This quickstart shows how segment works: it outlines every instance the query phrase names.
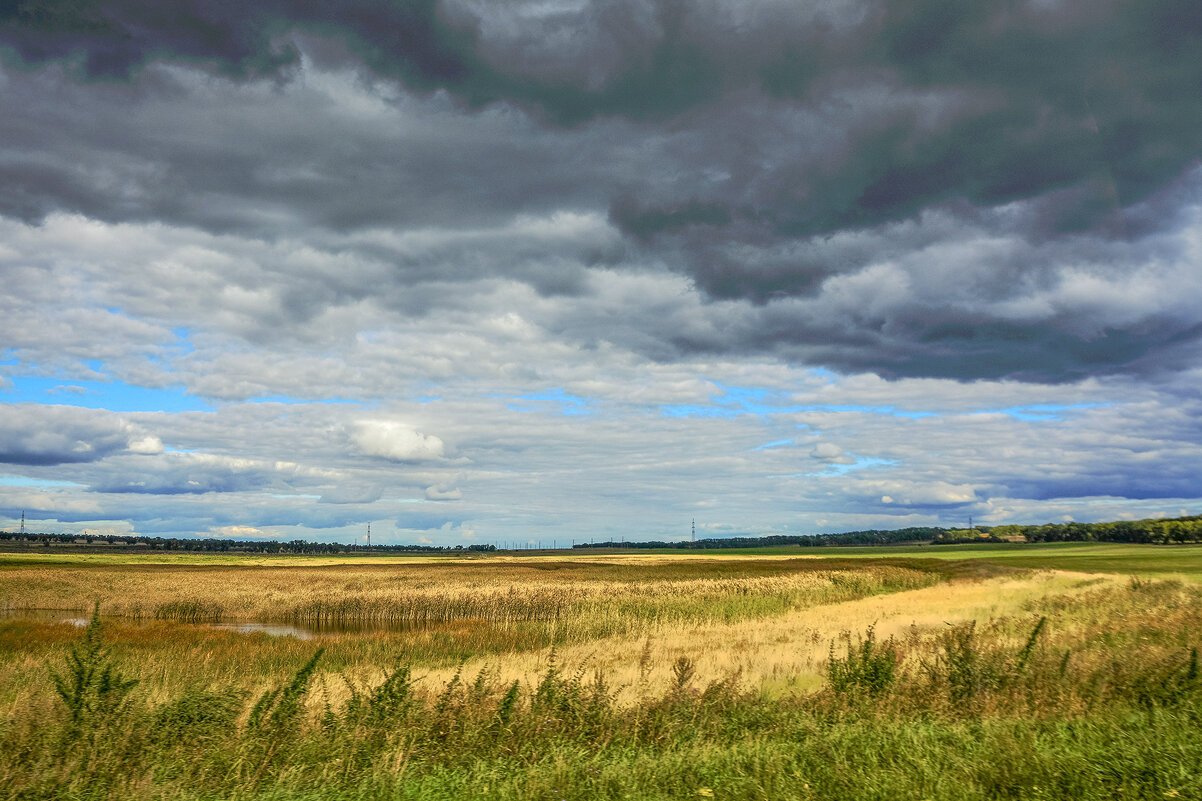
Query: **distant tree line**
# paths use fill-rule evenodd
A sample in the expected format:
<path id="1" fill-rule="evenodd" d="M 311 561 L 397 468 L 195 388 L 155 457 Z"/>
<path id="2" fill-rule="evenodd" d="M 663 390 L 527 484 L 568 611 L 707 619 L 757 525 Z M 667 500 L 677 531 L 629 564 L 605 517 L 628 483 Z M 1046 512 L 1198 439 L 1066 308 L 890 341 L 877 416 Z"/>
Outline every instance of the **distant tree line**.
<path id="1" fill-rule="evenodd" d="M 318 543 L 298 539 L 285 542 L 262 540 L 167 538 L 139 535 L 80 534 L 0 532 L 0 542 L 35 544 L 47 547 L 52 545 L 67 546 L 92 545 L 97 546 L 132 547 L 152 550 L 204 552 L 222 552 L 272 554 L 278 553 L 297 554 L 329 554 L 368 553 L 375 554 L 408 553 L 488 552 L 496 550 L 495 546 L 482 544 L 448 546 L 424 545 L 349 545 L 341 543 Z"/>
<path id="2" fill-rule="evenodd" d="M 946 532 L 945 528 L 931 527 L 911 527 L 897 530 L 867 530 L 830 534 L 776 535 L 761 537 L 746 537 L 712 538 L 684 541 L 616 542 L 612 541 L 573 545 L 576 548 L 662 548 L 686 550 L 702 549 L 752 548 L 795 545 L 805 547 L 879 545 L 929 541 Z"/>
<path id="3" fill-rule="evenodd" d="M 1094 523 L 1066 523 L 1024 526 L 1020 525 L 1006 525 L 991 527 L 990 533 L 1005 538 L 1022 536 L 1029 542 L 1053 542 L 1076 541 L 1117 542 L 1164 544 L 1196 542 L 1202 541 L 1202 516 L 1194 515 L 1177 518 L 1151 519 Z"/>
<path id="4" fill-rule="evenodd" d="M 949 545 L 995 543 L 1002 543 L 1016 539 L 1008 540 L 981 527 L 970 530 L 950 530 L 938 535 L 929 542 L 933 545 Z"/>
<path id="5" fill-rule="evenodd" d="M 761 537 L 708 538 L 694 541 L 600 542 L 574 546 L 575 548 L 700 549 L 753 548 L 789 545 L 805 547 L 886 545 L 925 542 L 936 545 L 998 543 L 1025 539 L 1030 542 L 1090 541 L 1160 544 L 1202 542 L 1202 515 L 1175 518 L 1095 523 L 1067 523 L 1036 525 L 977 526 L 971 529 L 950 529 L 939 527 L 913 527 L 891 530 L 867 530 L 828 534 L 776 535 Z"/>

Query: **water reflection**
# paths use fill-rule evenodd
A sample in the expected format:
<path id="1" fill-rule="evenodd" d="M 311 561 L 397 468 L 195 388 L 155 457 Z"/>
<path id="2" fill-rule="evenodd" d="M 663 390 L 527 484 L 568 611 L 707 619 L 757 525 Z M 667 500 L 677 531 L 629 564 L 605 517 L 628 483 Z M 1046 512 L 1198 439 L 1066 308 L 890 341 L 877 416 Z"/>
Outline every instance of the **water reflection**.
<path id="1" fill-rule="evenodd" d="M 162 622 L 175 622 L 179 625 L 193 625 L 236 632 L 242 634 L 252 634 L 261 633 L 275 637 L 289 636 L 308 641 L 320 633 L 335 633 L 347 631 L 366 632 L 392 630 L 386 626 L 375 627 L 360 625 L 344 627 L 333 626 L 309 627 L 287 623 L 248 621 L 186 624 L 175 621 L 160 621 L 144 618 L 131 618 L 101 615 L 102 622 L 135 625 Z M 81 627 L 87 626 L 91 618 L 80 615 L 78 611 L 45 609 L 0 610 L 0 619 L 11 619 L 44 622 L 59 622 Z"/>
<path id="2" fill-rule="evenodd" d="M 204 624 L 209 627 L 237 632 L 243 634 L 262 633 L 272 636 L 289 636 L 304 640 L 312 639 L 315 633 L 308 629 L 294 625 L 275 623 L 247 622 L 232 622 L 228 623 L 220 623 Z"/>

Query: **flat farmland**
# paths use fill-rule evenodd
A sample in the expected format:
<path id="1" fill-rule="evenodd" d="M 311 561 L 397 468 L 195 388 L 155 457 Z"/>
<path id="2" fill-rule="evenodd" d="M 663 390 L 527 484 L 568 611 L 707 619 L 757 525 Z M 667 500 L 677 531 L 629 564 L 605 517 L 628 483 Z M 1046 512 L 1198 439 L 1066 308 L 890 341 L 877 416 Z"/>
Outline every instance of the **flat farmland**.
<path id="1" fill-rule="evenodd" d="M 1151 798 L 1198 796 L 1199 729 L 1202 547 L 1045 545 L 595 554 L 584 551 L 538 556 L 332 558 L 90 554 L 25 554 L 0 556 L 0 702 L 7 711 L 0 733 L 0 786 L 8 798 Z"/>
<path id="2" fill-rule="evenodd" d="M 993 565 L 1039 570 L 1095 571 L 1146 577 L 1168 577 L 1191 581 L 1202 581 L 1202 544 L 1155 546 L 1125 543 L 1093 542 L 1020 543 L 1016 542 L 937 546 L 927 545 L 912 545 L 804 548 L 796 546 L 786 546 L 720 551 L 725 554 L 766 558 L 785 558 L 807 556 L 834 559 L 909 559 L 960 562 L 983 562 Z M 656 551 L 662 554 L 681 553 L 677 551 Z"/>

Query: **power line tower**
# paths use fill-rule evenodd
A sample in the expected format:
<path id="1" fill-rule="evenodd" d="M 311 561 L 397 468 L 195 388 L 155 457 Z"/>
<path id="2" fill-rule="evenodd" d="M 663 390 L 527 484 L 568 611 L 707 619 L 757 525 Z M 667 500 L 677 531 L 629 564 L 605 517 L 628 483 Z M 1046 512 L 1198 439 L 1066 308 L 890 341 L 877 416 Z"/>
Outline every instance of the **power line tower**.
<path id="1" fill-rule="evenodd" d="M 20 529 L 20 534 L 23 535 L 25 534 L 25 514 L 22 510 Z"/>
<path id="2" fill-rule="evenodd" d="M 695 543 L 696 539 L 695 534 L 696 534 L 695 527 L 695 519 L 693 517 L 691 527 L 691 541 Z"/>
<path id="3" fill-rule="evenodd" d="M 369 550 L 371 546 L 370 535 L 370 523 L 368 523 L 367 528 L 367 546 Z"/>

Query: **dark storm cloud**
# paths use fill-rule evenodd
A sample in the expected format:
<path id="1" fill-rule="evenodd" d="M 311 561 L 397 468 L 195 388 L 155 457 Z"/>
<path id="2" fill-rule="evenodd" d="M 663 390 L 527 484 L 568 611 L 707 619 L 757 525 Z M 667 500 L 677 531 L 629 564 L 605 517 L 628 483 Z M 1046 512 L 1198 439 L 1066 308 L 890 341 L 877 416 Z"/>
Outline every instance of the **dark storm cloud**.
<path id="1" fill-rule="evenodd" d="M 491 110 L 465 117 L 444 99 L 417 100 L 406 96 L 389 105 L 374 96 L 368 100 L 350 77 L 333 79 L 330 86 L 213 83 L 194 72 L 146 70 L 129 83 L 75 84 L 51 68 L 45 73 L 12 76 L 0 98 L 0 131 L 7 157 L 0 160 L 0 212 L 37 225 L 55 211 L 77 212 L 107 222 L 156 221 L 191 226 L 214 232 L 276 237 L 314 231 L 345 231 L 371 228 L 490 225 L 509 219 L 516 210 L 537 214 L 605 202 L 595 187 L 605 167 L 571 163 L 580 143 L 555 138 L 520 115 Z M 348 96 L 364 105 L 346 104 Z"/>
<path id="2" fill-rule="evenodd" d="M 741 176 L 757 183 L 755 195 L 736 197 L 680 196 L 644 210 L 642 222 L 616 211 L 614 217 L 641 235 L 657 228 L 670 230 L 695 223 L 689 209 L 706 208 L 708 218 L 721 217 L 716 205 L 725 202 L 731 218 L 757 221 L 780 233 L 803 236 L 904 217 L 932 204 L 959 197 L 986 206 L 1026 199 L 1071 186 L 1054 213 L 1053 231 L 1073 231 L 1097 225 L 1116 209 L 1140 201 L 1197 160 L 1202 142 L 1201 64 L 1195 56 L 1202 41 L 1202 9 L 1189 2 L 1017 3 L 993 4 L 932 0 L 869 4 L 863 19 L 814 43 L 803 28 L 780 49 L 784 62 L 765 62 L 755 88 L 808 109 L 845 105 L 828 120 L 844 135 L 846 148 L 827 147 L 806 159 L 806 142 L 798 142 L 792 159 L 763 163 L 764 174 Z M 858 93 L 874 84 L 884 95 L 873 100 Z M 788 184 L 770 179 L 783 173 Z"/>
<path id="3" fill-rule="evenodd" d="M 88 78 L 125 78 L 149 60 L 163 58 L 196 61 L 234 79 L 284 75 L 298 63 L 299 53 L 289 36 L 298 32 L 333 39 L 346 48 L 325 48 L 327 57 L 351 56 L 379 75 L 396 78 L 419 92 L 445 88 L 474 107 L 502 99 L 540 108 L 557 121 L 575 122 L 603 114 L 658 116 L 710 99 L 723 85 L 722 64 L 705 51 L 722 32 L 699 26 L 686 4 L 674 0 L 554 16 L 527 30 L 531 36 L 492 48 L 480 40 L 479 29 L 485 22 L 473 10 L 428 0 L 322 2 L 318 0 L 266 0 L 248 8 L 204 0 L 172 4 L 170 8 L 134 0 L 75 2 L 68 0 L 17 0 L 0 7 L 3 40 L 29 64 L 61 59 L 77 61 Z M 557 23 L 596 25 L 598 36 L 593 46 L 619 45 L 625 62 L 597 88 L 560 76 L 563 53 L 551 54 L 544 74 L 531 74 L 514 63 L 541 33 L 557 34 Z"/>
<path id="4" fill-rule="evenodd" d="M 879 375 L 1067 381 L 1094 374 L 1172 371 L 1194 358 L 1201 332 L 1197 315 L 1171 301 L 1124 311 L 1100 296 L 1128 290 L 1125 277 L 1155 264 L 1166 288 L 1194 256 L 1173 234 L 1182 230 L 1182 209 L 1198 201 L 1202 129 L 1202 7 L 1186 0 L 954 2 L 691 3 L 669 0 L 606 3 L 346 2 L 263 0 L 245 8 L 202 0 L 174 3 L 33 1 L 0 4 L 0 53 L 14 69 L 1 96 L 0 214 L 37 224 L 59 210 L 109 222 L 158 221 L 266 239 L 298 236 L 322 249 L 352 251 L 389 268 L 308 274 L 245 288 L 265 303 L 244 315 L 284 337 L 302 334 L 323 311 L 373 297 L 405 317 L 450 303 L 487 302 L 457 286 L 507 278 L 574 302 L 546 315 L 551 333 L 619 344 L 665 361 L 695 354 L 759 354 Z M 702 322 L 681 322 L 694 308 L 632 305 L 616 327 L 588 274 L 630 268 L 673 270 L 687 278 L 707 302 Z M 548 217 L 562 210 L 607 216 L 611 231 L 556 244 L 526 234 L 478 236 L 482 226 L 500 230 L 522 214 Z M 321 242 L 329 234 L 426 227 L 477 229 L 439 244 Z M 297 80 L 307 68 L 324 75 L 352 71 L 379 106 L 368 111 L 339 104 L 347 87 L 322 93 Z M 919 286 L 932 272 L 964 285 L 954 293 Z"/>
<path id="5" fill-rule="evenodd" d="M 674 198 L 630 221 L 638 232 L 687 225 L 700 207 L 706 219 L 751 215 L 794 233 L 812 233 L 903 216 L 946 197 L 963 197 L 985 205 L 1024 199 L 1053 189 L 1101 179 L 1096 191 L 1112 197 L 1077 199 L 1078 206 L 1128 204 L 1145 196 L 1197 159 L 1202 136 L 1202 104 L 1196 91 L 1201 79 L 1202 10 L 1188 0 L 1111 0 L 1100 2 L 969 4 L 946 0 L 865 3 L 858 9 L 795 9 L 753 3 L 745 10 L 667 0 L 592 6 L 533 17 L 520 15 L 523 5 L 476 9 L 424 0 L 331 3 L 267 0 L 246 8 L 201 0 L 163 5 L 132 0 L 82 3 L 31 0 L 6 4 L 0 36 L 26 63 L 82 59 L 82 71 L 91 78 L 127 77 L 152 58 L 197 61 L 231 77 L 282 75 L 300 59 L 290 35 L 308 33 L 344 43 L 347 57 L 418 90 L 444 89 L 475 106 L 500 100 L 540 110 L 555 121 L 578 122 L 602 115 L 660 119 L 704 107 L 723 96 L 748 88 L 807 107 L 848 101 L 848 90 L 872 81 L 890 92 L 915 95 L 903 103 L 886 103 L 847 129 L 850 158 L 823 152 L 825 176 L 807 179 L 779 198 L 762 197 L 718 211 L 704 198 Z M 613 64 L 596 76 L 581 70 L 582 58 L 605 47 Z M 1078 227 L 1098 215 L 1081 207 L 1061 225 Z M 923 106 L 922 93 L 951 93 L 937 110 Z M 503 31 L 495 18 L 513 17 Z"/>
<path id="6" fill-rule="evenodd" d="M 363 2 L 324 3 L 269 0 L 246 6 L 217 2 L 183 2 L 165 6 L 132 0 L 93 3 L 87 0 L 19 0 L 0 7 L 0 19 L 5 19 L 5 39 L 30 64 L 57 59 L 82 59 L 82 69 L 90 78 L 124 78 L 148 60 L 161 57 L 200 61 L 231 77 L 253 77 L 278 74 L 297 64 L 298 51 L 284 36 L 298 27 L 329 29 L 361 46 L 378 68 L 386 69 L 420 85 L 459 79 L 471 71 L 462 61 L 466 54 L 461 34 L 441 23 L 433 0 L 386 4 Z"/>
<path id="7" fill-rule="evenodd" d="M 809 326 L 802 320 L 787 318 L 747 331 L 746 349 L 750 352 L 769 350 L 799 355 L 852 372 L 874 372 L 886 378 L 917 376 L 941 378 L 1002 378 L 1039 383 L 1076 380 L 1115 372 L 1154 373 L 1166 368 L 1182 368 L 1198 350 L 1192 346 L 1202 334 L 1202 325 L 1183 325 L 1175 321 L 1165 321 L 1162 330 L 1116 330 L 1107 328 L 1089 337 L 1063 328 L 1057 321 L 1019 322 L 949 308 L 937 309 L 914 307 L 895 311 L 876 332 L 868 328 L 841 326 L 837 320 L 815 320 Z M 681 344 L 685 349 L 696 344 L 686 341 Z"/>

